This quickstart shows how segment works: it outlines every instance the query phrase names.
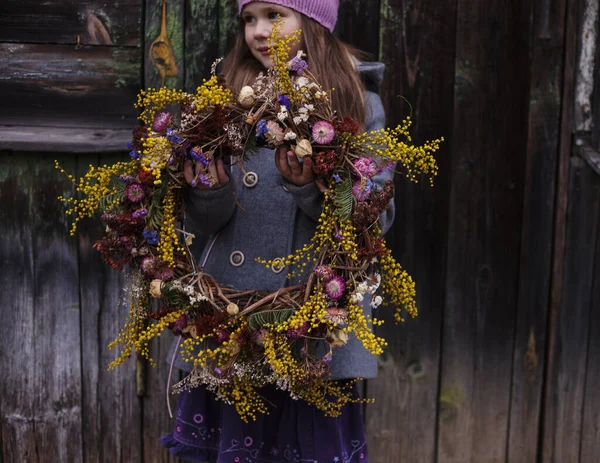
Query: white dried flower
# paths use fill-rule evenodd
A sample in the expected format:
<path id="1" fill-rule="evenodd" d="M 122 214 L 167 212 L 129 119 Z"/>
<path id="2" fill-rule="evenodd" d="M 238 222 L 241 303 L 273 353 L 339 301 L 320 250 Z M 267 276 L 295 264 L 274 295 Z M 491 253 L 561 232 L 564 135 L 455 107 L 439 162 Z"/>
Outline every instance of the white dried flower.
<path id="1" fill-rule="evenodd" d="M 301 139 L 294 148 L 294 151 L 297 156 L 301 158 L 312 155 L 312 146 L 309 140 L 305 139 Z"/>
<path id="2" fill-rule="evenodd" d="M 160 298 L 162 294 L 161 292 L 162 284 L 163 286 L 163 281 L 159 279 L 155 279 L 150 283 L 149 292 L 153 298 Z"/>
<path id="3" fill-rule="evenodd" d="M 284 139 L 284 140 L 288 141 L 290 140 L 294 140 L 297 138 L 297 134 L 292 131 L 289 131 L 285 134 Z"/>
<path id="4" fill-rule="evenodd" d="M 241 89 L 239 94 L 238 101 L 243 107 L 248 108 L 253 107 L 255 100 L 255 96 L 253 88 L 249 86 L 246 86 Z"/>
<path id="5" fill-rule="evenodd" d="M 373 298 L 370 304 L 371 308 L 375 309 L 381 305 L 383 301 L 382 297 L 379 295 L 378 295 L 374 298 Z"/>

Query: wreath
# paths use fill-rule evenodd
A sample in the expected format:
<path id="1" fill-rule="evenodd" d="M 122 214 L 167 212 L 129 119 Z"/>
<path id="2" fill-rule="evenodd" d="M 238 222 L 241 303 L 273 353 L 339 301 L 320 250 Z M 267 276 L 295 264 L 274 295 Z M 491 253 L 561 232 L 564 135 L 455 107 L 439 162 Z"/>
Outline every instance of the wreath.
<path id="1" fill-rule="evenodd" d="M 438 170 L 433 154 L 443 138 L 417 146 L 410 143 L 410 117 L 394 128 L 359 134 L 359 125 L 349 117 L 339 117 L 332 109 L 330 91 L 321 87 L 300 52 L 289 61 L 291 46 L 299 40 L 300 31 L 280 39 L 281 22 L 273 28 L 270 51 L 274 66 L 235 97 L 212 65 L 211 76 L 193 93 L 164 88 L 141 91 L 136 105 L 144 124 L 134 128 L 128 161 L 93 168 L 77 181 L 72 175 L 79 197 L 61 198 L 74 218 L 71 234 L 75 234 L 79 220 L 99 213 L 107 228 L 103 238 L 94 244 L 104 261 L 116 269 L 130 268 L 129 300 L 131 304 L 129 317 L 111 348 L 121 346 L 121 353 L 108 367 L 113 368 L 125 361 L 134 351 L 151 361 L 148 343 L 166 329 L 182 337 L 182 356 L 195 364 L 190 374 L 172 388 L 176 391 L 204 385 L 219 398 L 233 405 L 244 421 L 268 411 L 259 389 L 268 383 L 316 406 L 329 416 L 337 416 L 345 403 L 372 399 L 358 399 L 352 395 L 353 382 L 328 381 L 336 348 L 347 343 L 351 333 L 373 354 L 381 354 L 387 342 L 372 331 L 384 321 L 363 315 L 362 300 L 369 294 L 372 308 L 382 304 L 395 307 L 395 321 L 404 321 L 404 315 L 417 316 L 414 281 L 392 256 L 379 229 L 379 217 L 394 196 L 392 181 L 377 189 L 372 180 L 377 173 L 400 166 L 409 180 L 416 182 L 422 173 L 432 182 Z M 180 227 L 184 213 L 184 164 L 191 160 L 207 167 L 197 172 L 193 183 L 214 184 L 208 166 L 211 160 L 236 155 L 240 166 L 261 145 L 274 147 L 286 144 L 300 157 L 311 157 L 317 184 L 323 193 L 323 210 L 311 242 L 291 255 L 272 260 L 258 260 L 266 266 L 289 265 L 293 269 L 288 276 L 304 282 L 274 291 L 241 291 L 220 284 L 196 264 L 189 247 L 194 236 Z"/>

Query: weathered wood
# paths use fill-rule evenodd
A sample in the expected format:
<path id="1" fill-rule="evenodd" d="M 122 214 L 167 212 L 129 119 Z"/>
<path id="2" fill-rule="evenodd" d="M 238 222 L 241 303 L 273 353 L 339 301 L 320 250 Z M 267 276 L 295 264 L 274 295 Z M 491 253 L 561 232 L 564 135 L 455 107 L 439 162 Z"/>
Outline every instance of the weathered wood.
<path id="1" fill-rule="evenodd" d="M 554 462 L 579 461 L 584 407 L 585 372 L 588 352 L 588 341 L 590 334 L 590 313 L 592 306 L 592 295 L 595 255 L 594 248 L 598 240 L 597 233 L 600 221 L 600 183 L 597 176 L 582 159 L 573 156 L 570 163 L 569 202 L 566 238 L 563 293 L 562 304 L 557 326 L 556 348 L 551 352 L 552 374 L 547 378 L 550 395 L 547 399 L 547 411 L 546 420 L 552 416 L 553 422 L 545 422 L 545 444 L 543 461 Z M 594 373 L 597 374 L 598 367 L 593 364 Z"/>
<path id="2" fill-rule="evenodd" d="M 334 33 L 344 41 L 370 54 L 376 59 L 379 54 L 379 44 L 381 29 L 375 26 L 380 23 L 380 0 L 341 0 L 337 24 Z"/>
<path id="3" fill-rule="evenodd" d="M 560 113 L 562 90 L 562 61 L 564 46 L 564 20 L 566 12 L 566 0 L 553 5 L 538 0 L 533 2 L 532 21 L 532 40 L 529 46 L 532 54 L 529 89 L 528 134 L 526 149 L 527 164 L 524 197 L 522 236 L 521 240 L 515 347 L 514 352 L 508 447 L 508 461 L 528 463 L 536 460 L 537 456 L 545 354 L 547 319 L 550 289 L 554 211 L 559 139 L 559 120 L 556 115 Z"/>
<path id="4" fill-rule="evenodd" d="M 217 0 L 219 5 L 218 16 L 218 55 L 224 57 L 231 49 L 233 45 L 235 37 L 238 31 L 239 24 L 237 0 Z"/>
<path id="5" fill-rule="evenodd" d="M 140 61 L 139 50 L 132 48 L 98 47 L 84 47 L 77 49 L 71 46 L 60 45 L 0 44 L 0 73 L 3 77 L 0 87 L 3 98 L 0 114 L 0 125 L 14 125 L 110 129 L 109 128 L 131 128 L 135 123 L 138 111 L 133 107 L 140 84 Z"/>
<path id="6" fill-rule="evenodd" d="M 0 383 L 1 408 L 0 413 L 0 438 L 3 458 L 9 461 L 39 461 L 39 450 L 36 440 L 35 420 L 36 410 L 36 398 L 40 392 L 35 389 L 36 345 L 34 341 L 36 334 L 33 329 L 35 316 L 34 297 L 35 287 L 33 237 L 31 225 L 36 210 L 30 206 L 31 201 L 28 189 L 33 185 L 22 185 L 21 175 L 29 170 L 24 162 L 19 171 L 16 166 L 16 155 L 3 152 L 0 156 L 0 227 L 2 239 L 0 243 L 0 278 L 2 291 L 0 291 L 0 311 L 3 321 L 0 325 L 0 369 L 3 379 Z"/>
<path id="7" fill-rule="evenodd" d="M 45 152 L 55 152 L 72 153 L 125 151 L 128 143 L 131 139 L 131 128 L 121 129 L 112 129 L 69 127 L 0 126 L 0 149 Z"/>
<path id="8" fill-rule="evenodd" d="M 568 441 L 573 435 L 557 434 L 557 429 L 562 430 L 564 417 L 560 416 L 560 406 L 556 402 L 556 387 L 560 387 L 556 380 L 559 376 L 560 367 L 557 361 L 561 350 L 560 323 L 565 309 L 564 300 L 566 237 L 567 206 L 570 201 L 568 188 L 573 127 L 573 98 L 575 73 L 576 44 L 578 9 L 578 1 L 570 1 L 566 9 L 565 26 L 565 35 L 560 123 L 560 141 L 559 146 L 553 245 L 552 275 L 546 357 L 546 372 L 544 380 L 542 426 L 542 438 L 541 459 L 545 462 L 569 461 L 570 456 L 576 455 L 574 446 L 579 444 Z"/>
<path id="9" fill-rule="evenodd" d="M 126 0 L 118 2 L 103 2 L 87 0 L 79 1 L 65 1 L 53 0 L 41 2 L 34 0 L 4 0 L 0 17 L 0 42 L 58 43 L 64 44 L 140 46 L 140 23 L 142 7 L 142 0 Z"/>
<path id="10" fill-rule="evenodd" d="M 600 175 L 600 153 L 594 149 L 587 138 L 576 138 L 576 143 L 579 147 L 581 157 L 586 161 L 591 169 L 599 175 Z"/>
<path id="11" fill-rule="evenodd" d="M 142 408 L 135 389 L 135 360 L 130 360 L 113 371 L 107 371 L 108 364 L 118 355 L 118 351 L 109 351 L 108 345 L 117 335 L 125 323 L 129 310 L 123 294 L 126 283 L 123 273 L 112 269 L 100 259 L 99 253 L 91 246 L 104 234 L 104 225 L 97 219 L 82 222 L 77 235 L 79 250 L 81 309 L 82 356 L 84 360 L 82 365 L 83 435 L 85 460 L 92 462 L 142 462 Z M 91 164 L 95 165 L 112 163 L 122 160 L 122 156 L 104 157 L 100 158 L 95 155 L 81 155 L 77 157 L 78 174 L 83 175 Z"/>
<path id="12" fill-rule="evenodd" d="M 145 29 L 144 52 L 145 61 L 144 70 L 144 88 L 159 88 L 164 85 L 170 88 L 182 89 L 184 80 L 184 11 L 184 0 L 147 0 L 145 12 Z"/>
<path id="13" fill-rule="evenodd" d="M 214 21 L 218 16 L 218 4 L 213 0 L 193 0 L 188 2 L 185 14 L 185 82 L 184 86 L 187 91 L 194 91 L 202 83 L 202 79 L 209 77 L 212 63 L 218 58 L 218 21 Z"/>
<path id="14" fill-rule="evenodd" d="M 65 214 L 56 214 L 57 195 L 70 193 L 73 187 L 53 169 L 52 163 L 38 156 L 24 156 L 20 153 L 4 154 L 2 165 L 2 219 L 3 237 L 11 237 L 2 248 L 2 273 L 9 301 L 4 299 L 1 307 L 4 323 L 9 331 L 2 337 L 4 362 L 8 363 L 4 375 L 8 388 L 2 391 L 2 438 L 4 450 L 9 461 L 44 461 L 49 454 L 58 461 L 82 461 L 81 422 L 81 405 L 79 307 L 77 258 L 74 240 L 68 238 Z M 20 288 L 28 293 L 22 295 Z"/>
<path id="15" fill-rule="evenodd" d="M 439 430 L 439 462 L 493 462 L 506 460 L 508 422 L 518 282 L 520 234 L 522 218 L 525 159 L 521 153 L 527 138 L 527 105 L 528 83 L 522 74 L 529 64 L 529 22 L 531 7 L 529 1 L 489 2 L 460 0 L 458 4 L 453 132 L 451 136 L 452 147 L 447 274 L 445 300 Z"/>
<path id="16" fill-rule="evenodd" d="M 449 173 L 448 146 L 445 142 L 437 156 L 441 170 L 433 189 L 424 178 L 417 186 L 399 175 L 396 184 L 396 219 L 386 239 L 399 261 L 416 280 L 419 317 L 397 327 L 389 316 L 385 325 L 377 329 L 377 333 L 384 336 L 390 344 L 381 360 L 378 379 L 368 381 L 367 394 L 376 398 L 376 403 L 365 408 L 370 459 L 374 461 L 434 462 L 436 453 L 436 431 L 440 354 L 440 337 L 444 299 Z M 453 46 L 446 39 L 454 36 L 455 23 L 446 19 L 455 17 L 455 4 L 451 2 L 427 1 L 416 3 L 395 1 L 383 3 L 381 22 L 381 58 L 386 64 L 385 86 L 382 95 L 387 117 L 387 125 L 394 126 L 410 113 L 410 106 L 396 96 L 401 94 L 418 110 L 413 113 L 413 135 L 417 142 L 450 134 L 452 127 L 452 112 L 438 109 L 451 106 L 452 80 L 454 69 L 453 57 L 444 53 L 444 48 Z"/>
<path id="17" fill-rule="evenodd" d="M 600 384 L 600 216 L 596 228 L 594 245 L 595 251 L 592 280 L 594 285 L 591 292 L 589 312 L 590 311 L 588 355 L 586 367 L 586 378 L 584 403 L 580 462 L 585 463 L 594 463 L 600 454 L 600 394 L 598 394 L 598 384 Z M 596 204 L 596 209 L 600 208 L 600 176 L 596 175 L 595 179 L 588 178 L 588 182 L 596 192 L 596 197 L 592 199 L 592 204 Z M 581 207 L 591 207 L 582 203 Z M 585 175 L 590 176 L 589 171 Z"/>

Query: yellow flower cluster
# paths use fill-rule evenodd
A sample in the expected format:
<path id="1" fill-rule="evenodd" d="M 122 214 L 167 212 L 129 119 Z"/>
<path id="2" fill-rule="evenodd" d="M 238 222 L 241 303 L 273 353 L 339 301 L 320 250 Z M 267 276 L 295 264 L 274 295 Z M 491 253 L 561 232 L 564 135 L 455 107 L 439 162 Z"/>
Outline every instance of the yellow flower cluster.
<path id="1" fill-rule="evenodd" d="M 336 417 L 341 415 L 343 407 L 349 403 L 374 403 L 374 399 L 355 397 L 353 393 L 353 388 L 356 382 L 362 380 L 362 377 L 347 381 L 313 381 L 296 394 L 302 399 L 313 405 L 320 410 L 327 416 L 332 417 Z"/>
<path id="2" fill-rule="evenodd" d="M 222 388 L 219 392 L 230 401 L 235 408 L 242 420 L 247 423 L 251 417 L 255 421 L 257 413 L 268 414 L 269 412 L 264 400 L 260 395 L 252 384 L 244 379 L 234 376 L 232 380 L 230 391 Z"/>
<path id="3" fill-rule="evenodd" d="M 440 143 L 444 141 L 443 137 L 425 143 L 421 146 L 415 146 L 408 143 L 411 139 L 409 129 L 412 124 L 410 116 L 395 128 L 388 128 L 360 134 L 353 139 L 351 146 L 355 153 L 362 153 L 368 155 L 373 155 L 399 162 L 406 170 L 406 177 L 413 182 L 418 182 L 417 175 L 424 174 L 428 176 L 431 184 L 438 171 L 438 166 L 432 154 L 439 150 Z M 405 138 L 406 142 L 400 139 Z"/>
<path id="4" fill-rule="evenodd" d="M 275 77 L 275 89 L 277 93 L 287 95 L 294 101 L 298 96 L 293 88 L 293 83 L 287 68 L 287 64 L 291 57 L 290 54 L 293 46 L 299 42 L 302 31 L 298 29 L 289 35 L 281 36 L 281 32 L 283 27 L 283 21 L 279 20 L 273 26 L 269 42 L 269 51 L 271 59 L 273 63 L 273 70 Z"/>
<path id="5" fill-rule="evenodd" d="M 151 88 L 145 91 L 143 90 L 138 94 L 137 103 L 133 106 L 143 110 L 139 118 L 146 124 L 152 124 L 154 120 L 156 112 L 164 108 L 168 105 L 176 103 L 180 103 L 185 100 L 188 96 L 186 93 L 180 90 L 174 90 L 166 87 L 163 87 L 158 90 Z"/>
<path id="6" fill-rule="evenodd" d="M 309 323 L 311 328 L 315 328 L 319 326 L 319 324 L 325 322 L 326 308 L 326 300 L 320 285 L 316 285 L 308 299 L 299 309 L 295 311 L 293 315 L 284 322 L 276 326 L 275 330 L 280 333 L 285 332 L 290 328 L 297 329 L 301 327 L 305 322 Z"/>
<path id="7" fill-rule="evenodd" d="M 140 160 L 141 166 L 147 170 L 151 171 L 154 178 L 154 184 L 158 185 L 162 184 L 161 175 L 163 170 L 167 164 L 167 162 L 172 153 L 172 147 L 168 139 L 162 136 L 148 136 L 142 140 L 143 147 Z"/>
<path id="8" fill-rule="evenodd" d="M 380 258 L 383 273 L 382 278 L 382 292 L 385 300 L 397 307 L 394 316 L 396 322 L 403 322 L 405 321 L 401 314 L 403 308 L 414 319 L 418 314 L 416 303 L 416 294 L 415 283 L 411 277 L 393 257 L 390 253 Z"/>
<path id="9" fill-rule="evenodd" d="M 133 299 L 130 304 L 130 311 L 127 319 L 117 338 L 109 344 L 110 351 L 120 345 L 124 347 L 118 358 L 109 364 L 108 370 L 111 370 L 124 363 L 126 359 L 130 357 L 135 348 L 136 341 L 138 340 L 144 330 L 145 313 L 144 308 L 148 301 L 146 294 L 138 299 Z"/>
<path id="10" fill-rule="evenodd" d="M 354 261 L 358 260 L 358 246 L 357 242 L 356 229 L 352 223 L 351 218 L 346 220 L 340 223 L 341 229 L 341 236 L 340 245 L 343 251 L 349 255 Z"/>
<path id="11" fill-rule="evenodd" d="M 292 351 L 292 345 L 285 334 L 278 334 L 269 332 L 265 337 L 263 345 L 266 359 L 270 367 L 278 378 L 288 379 L 292 386 L 300 382 L 306 377 L 307 373 L 298 363 Z"/>
<path id="12" fill-rule="evenodd" d="M 176 217 L 175 212 L 175 193 L 173 188 L 170 188 L 163 200 L 163 219 L 160 231 L 160 240 L 157 247 L 160 254 L 161 259 L 168 264 L 169 267 L 174 268 L 175 264 L 174 255 L 175 251 L 186 253 L 180 243 L 175 228 L 175 221 Z"/>
<path id="13" fill-rule="evenodd" d="M 353 302 L 349 302 L 347 306 L 348 314 L 348 326 L 342 330 L 348 333 L 353 332 L 358 340 L 360 340 L 365 348 L 371 353 L 375 355 L 381 355 L 383 352 L 383 348 L 388 345 L 384 338 L 375 335 L 368 325 L 368 321 L 364 314 L 361 306 Z M 377 322 L 376 324 L 381 324 L 381 322 Z"/>
<path id="14" fill-rule="evenodd" d="M 63 170 L 55 159 L 55 168 L 68 177 L 76 186 L 76 191 L 81 194 L 81 199 L 73 198 L 66 198 L 59 195 L 59 200 L 69 204 L 66 214 L 75 216 L 70 232 L 73 237 L 77 229 L 78 222 L 84 218 L 91 217 L 100 209 L 107 209 L 113 204 L 118 204 L 120 200 L 114 179 L 121 175 L 134 175 L 137 169 L 134 162 L 118 162 L 112 165 L 107 165 L 96 168 L 91 164 L 87 173 L 76 182 L 75 177 Z"/>
<path id="15" fill-rule="evenodd" d="M 232 101 L 233 96 L 230 90 L 220 85 L 216 76 L 212 76 L 209 80 L 203 79 L 203 84 L 197 88 L 196 94 L 194 95 L 193 102 L 195 106 L 195 111 L 199 112 L 206 107 L 214 105 L 223 105 Z"/>

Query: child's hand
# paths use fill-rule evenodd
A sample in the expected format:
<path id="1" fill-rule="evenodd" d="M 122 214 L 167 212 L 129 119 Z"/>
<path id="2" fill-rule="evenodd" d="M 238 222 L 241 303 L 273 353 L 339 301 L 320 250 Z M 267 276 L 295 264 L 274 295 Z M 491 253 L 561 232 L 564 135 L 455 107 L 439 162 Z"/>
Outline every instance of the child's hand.
<path id="1" fill-rule="evenodd" d="M 308 157 L 304 157 L 302 165 L 299 161 L 297 155 L 291 150 L 287 150 L 286 146 L 279 146 L 275 152 L 275 163 L 277 168 L 284 178 L 294 185 L 301 186 L 305 185 L 313 181 L 315 177 L 314 174 L 312 160 Z"/>
<path id="2" fill-rule="evenodd" d="M 191 186 L 198 189 L 208 190 L 221 188 L 228 184 L 230 180 L 225 170 L 223 160 L 219 159 L 216 163 L 213 157 L 208 166 L 208 171 L 212 179 L 216 179 L 216 183 L 210 186 L 203 183 L 197 175 L 198 172 L 203 172 L 205 169 L 202 163 L 198 161 L 195 165 L 191 162 L 186 162 L 184 166 L 184 175 L 187 183 Z"/>

